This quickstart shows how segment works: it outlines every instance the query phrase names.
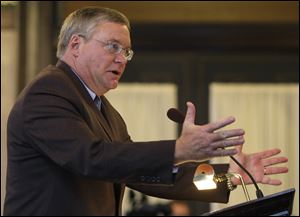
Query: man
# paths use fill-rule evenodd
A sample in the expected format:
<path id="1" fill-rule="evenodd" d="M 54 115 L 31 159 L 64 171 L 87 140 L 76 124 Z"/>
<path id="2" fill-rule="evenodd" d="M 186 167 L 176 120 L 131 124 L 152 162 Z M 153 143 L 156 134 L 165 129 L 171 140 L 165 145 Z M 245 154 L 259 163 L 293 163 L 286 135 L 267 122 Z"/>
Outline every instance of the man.
<path id="1" fill-rule="evenodd" d="M 223 202 L 227 202 L 229 194 L 226 183 L 220 183 L 216 190 L 202 192 L 196 190 L 192 180 L 197 164 L 191 162 L 208 160 L 213 157 L 236 155 L 242 157 L 241 162 L 249 168 L 256 168 L 254 175 L 257 181 L 272 184 L 280 184 L 280 180 L 270 180 L 264 182 L 264 166 L 285 162 L 287 158 L 268 158 L 277 154 L 279 150 L 270 150 L 253 155 L 246 155 L 241 152 L 241 148 L 224 148 L 244 144 L 242 129 L 215 131 L 235 121 L 232 117 L 202 126 L 194 125 L 195 107 L 189 102 L 183 129 L 180 136 L 176 141 L 132 142 L 122 118 L 103 95 L 108 91 L 116 88 L 128 62 L 132 57 L 129 22 L 125 16 L 115 10 L 104 8 L 84 8 L 74 12 L 67 17 L 60 32 L 57 54 L 59 60 L 56 66 L 51 65 L 47 67 L 23 90 L 12 109 L 8 122 L 8 156 L 7 189 L 4 211 L 4 215 L 119 215 L 125 185 L 151 195 L 165 198 Z M 229 165 L 215 165 L 216 173 L 226 172 Z M 272 174 L 287 172 L 287 168 L 276 167 L 268 172 Z M 240 171 L 232 166 L 230 170 Z M 268 157 L 263 160 L 261 156 Z M 238 184 L 235 179 L 233 184 Z"/>

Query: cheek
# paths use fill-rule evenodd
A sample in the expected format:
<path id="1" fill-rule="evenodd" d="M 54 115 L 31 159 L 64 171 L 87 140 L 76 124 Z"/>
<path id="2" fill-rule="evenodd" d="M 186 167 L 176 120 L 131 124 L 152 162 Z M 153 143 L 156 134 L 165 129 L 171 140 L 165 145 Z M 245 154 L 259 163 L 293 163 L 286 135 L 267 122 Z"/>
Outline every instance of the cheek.
<path id="1" fill-rule="evenodd" d="M 82 56 L 84 56 L 84 60 L 83 60 L 87 66 L 88 67 L 93 71 L 96 73 L 103 73 L 107 67 L 108 70 L 109 68 L 109 67 L 113 62 L 114 58 L 99 50 L 95 50 L 95 48 L 93 47 L 86 47 L 84 51 L 85 55 Z"/>
<path id="2" fill-rule="evenodd" d="M 96 63 L 94 69 L 96 74 L 98 75 L 102 75 L 104 72 L 103 65 L 102 65 L 98 63 Z"/>
<path id="3" fill-rule="evenodd" d="M 104 63 L 101 59 L 97 58 L 94 57 L 96 56 L 90 56 L 89 60 L 88 60 L 90 64 L 91 69 L 97 72 L 98 71 L 102 69 L 103 69 L 104 65 Z"/>
<path id="4" fill-rule="evenodd" d="M 102 68 L 100 67 L 104 68 L 112 63 L 112 60 L 111 59 L 107 57 L 103 54 L 99 53 L 101 54 L 90 55 L 89 60 L 92 65 L 97 68 Z"/>

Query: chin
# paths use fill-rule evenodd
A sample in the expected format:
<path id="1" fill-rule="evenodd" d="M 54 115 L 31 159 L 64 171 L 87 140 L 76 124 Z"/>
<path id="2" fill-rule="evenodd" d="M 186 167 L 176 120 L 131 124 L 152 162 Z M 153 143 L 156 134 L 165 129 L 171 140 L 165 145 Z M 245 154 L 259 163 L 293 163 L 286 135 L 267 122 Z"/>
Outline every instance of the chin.
<path id="1" fill-rule="evenodd" d="M 106 92 L 110 91 L 111 90 L 116 89 L 118 85 L 114 85 L 110 86 L 109 89 L 108 87 Z"/>
<path id="2" fill-rule="evenodd" d="M 118 86 L 118 82 L 114 83 L 111 87 L 111 89 L 116 89 Z"/>

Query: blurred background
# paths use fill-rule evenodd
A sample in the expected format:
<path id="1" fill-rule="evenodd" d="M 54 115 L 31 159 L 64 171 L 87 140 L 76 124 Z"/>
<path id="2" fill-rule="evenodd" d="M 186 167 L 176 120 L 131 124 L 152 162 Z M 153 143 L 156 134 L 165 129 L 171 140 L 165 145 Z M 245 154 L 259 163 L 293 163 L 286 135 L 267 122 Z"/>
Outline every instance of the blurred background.
<path id="1" fill-rule="evenodd" d="M 185 111 L 185 103 L 190 99 L 197 107 L 196 121 L 199 125 L 231 114 L 237 118 L 236 126 L 246 130 L 244 150 L 248 153 L 276 147 L 282 149 L 282 154 L 289 157 L 289 173 L 277 176 L 284 181 L 280 187 L 261 186 L 265 196 L 291 188 L 296 188 L 293 215 L 299 215 L 299 1 L 167 1 L 41 1 L 1 1 L 1 215 L 4 201 L 6 172 L 6 123 L 11 108 L 18 95 L 28 82 L 44 67 L 57 61 L 55 55 L 58 34 L 64 18 L 74 10 L 87 6 L 98 6 L 114 8 L 122 12 L 130 19 L 132 27 L 131 35 L 133 48 L 135 55 L 132 62 L 128 64 L 118 89 L 110 92 L 107 96 L 124 117 L 133 140 L 175 139 L 180 131 L 179 127 L 167 119 L 165 114 L 168 108 L 175 107 Z M 196 215 L 246 201 L 240 187 L 232 193 L 229 203 L 224 205 L 203 203 L 196 201 L 171 201 L 148 197 L 127 189 L 124 200 L 123 215 L 144 215 L 148 213 L 160 215 L 176 215 L 179 209 L 180 215 Z M 250 185 L 248 189 L 251 199 L 255 199 L 255 190 Z M 215 162 L 228 162 L 228 159 L 216 159 Z"/>

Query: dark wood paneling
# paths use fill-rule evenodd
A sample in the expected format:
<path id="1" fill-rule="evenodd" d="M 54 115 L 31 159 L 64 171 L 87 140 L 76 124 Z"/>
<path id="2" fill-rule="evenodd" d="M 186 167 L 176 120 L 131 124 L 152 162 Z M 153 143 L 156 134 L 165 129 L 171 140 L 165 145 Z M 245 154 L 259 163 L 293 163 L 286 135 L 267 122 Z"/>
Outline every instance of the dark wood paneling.
<path id="1" fill-rule="evenodd" d="M 132 37 L 133 45 L 136 50 L 153 50 L 159 51 L 163 50 L 170 51 L 186 50 L 191 51 L 214 51 L 221 52 L 225 51 L 246 52 L 255 52 L 259 51 L 268 52 L 298 52 L 299 42 L 299 29 L 298 24 L 205 24 L 132 24 Z"/>
<path id="2" fill-rule="evenodd" d="M 173 2 L 167 1 L 61 1 L 60 4 L 64 7 L 63 13 L 64 17 L 76 9 L 88 6 L 110 7 L 118 10 L 125 14 L 132 22 L 147 23 L 174 23 L 178 22 L 185 23 L 210 23 L 214 22 L 221 23 L 263 23 L 261 22 L 276 23 L 280 22 L 289 23 L 296 23 L 299 19 L 299 11 L 298 13 L 299 3 L 296 1 L 171 1 Z"/>

